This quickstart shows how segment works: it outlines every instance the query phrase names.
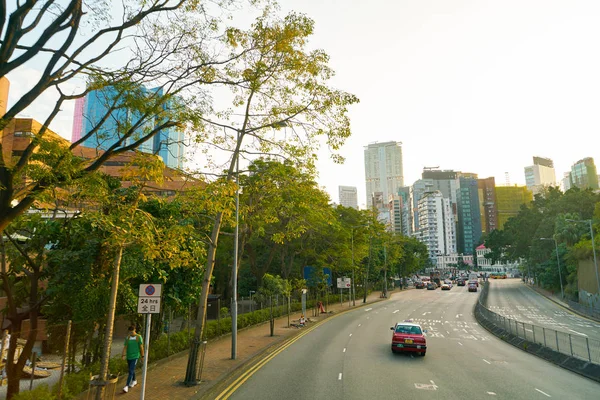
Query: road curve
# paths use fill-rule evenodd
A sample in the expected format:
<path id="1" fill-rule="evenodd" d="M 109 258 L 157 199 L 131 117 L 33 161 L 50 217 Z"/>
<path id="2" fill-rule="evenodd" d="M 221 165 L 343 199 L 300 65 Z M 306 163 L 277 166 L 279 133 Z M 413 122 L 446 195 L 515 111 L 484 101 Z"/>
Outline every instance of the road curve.
<path id="1" fill-rule="evenodd" d="M 455 287 L 450 291 L 413 290 L 394 294 L 392 299 L 334 317 L 287 348 L 247 379 L 229 398 L 234 399 L 362 399 L 378 398 L 393 399 L 429 398 L 448 399 L 480 399 L 489 397 L 511 399 L 546 399 L 551 398 L 596 399 L 600 390 L 600 385 L 515 348 L 492 336 L 477 324 L 472 312 L 478 294 L 466 292 L 466 287 Z M 395 322 L 410 318 L 428 330 L 428 351 L 426 357 L 392 354 L 390 350 L 391 334 L 390 328 Z"/>

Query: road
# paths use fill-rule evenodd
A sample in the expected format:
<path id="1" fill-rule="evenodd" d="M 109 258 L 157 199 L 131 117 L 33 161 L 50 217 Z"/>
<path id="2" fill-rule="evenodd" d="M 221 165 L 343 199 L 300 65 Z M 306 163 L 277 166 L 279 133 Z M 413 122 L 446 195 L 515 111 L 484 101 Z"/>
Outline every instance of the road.
<path id="1" fill-rule="evenodd" d="M 600 341 L 600 323 L 579 316 L 566 310 L 550 300 L 529 288 L 519 279 L 511 279 L 497 280 L 491 279 L 487 303 L 489 309 L 508 318 L 518 321 L 545 327 L 582 337 L 586 337 Z"/>
<path id="2" fill-rule="evenodd" d="M 572 399 L 596 399 L 600 390 L 599 384 L 526 353 L 492 336 L 477 324 L 472 312 L 478 294 L 467 292 L 466 287 L 455 287 L 450 291 L 412 290 L 396 294 L 389 300 L 334 317 L 287 348 L 256 372 L 232 394 L 231 399 L 345 399 L 421 399 L 426 398 L 449 399 L 480 399 L 484 398 L 527 399 L 565 398 Z M 390 353 L 391 327 L 394 323 L 408 318 L 420 323 L 428 332 L 428 351 L 426 357 Z"/>

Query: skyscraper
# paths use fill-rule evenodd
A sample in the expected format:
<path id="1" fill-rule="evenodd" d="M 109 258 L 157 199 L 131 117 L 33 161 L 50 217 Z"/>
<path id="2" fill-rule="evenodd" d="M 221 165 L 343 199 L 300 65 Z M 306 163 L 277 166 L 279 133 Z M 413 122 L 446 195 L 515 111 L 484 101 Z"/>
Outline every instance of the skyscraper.
<path id="1" fill-rule="evenodd" d="M 102 119 L 106 116 L 118 95 L 117 91 L 110 86 L 102 89 L 89 92 L 83 101 L 76 102 L 72 136 L 73 142 L 86 135 L 100 124 L 100 128 L 96 130 L 94 134 L 84 140 L 82 146 L 104 150 L 115 144 L 122 136 L 124 130 L 139 124 L 133 136 L 129 137 L 122 145 L 126 146 L 131 144 L 142 136 L 154 129 L 163 122 L 158 118 L 146 118 L 141 122 L 142 116 L 137 112 L 124 107 L 116 107 L 103 123 Z M 166 166 L 179 169 L 183 168 L 184 154 L 184 133 L 172 127 L 161 130 L 150 139 L 140 145 L 137 150 L 149 153 L 156 154 L 161 157 Z M 150 96 L 154 94 L 162 96 L 162 88 L 150 89 L 142 88 L 142 92 Z M 172 106 L 170 102 L 162 106 L 165 109 Z"/>
<path id="2" fill-rule="evenodd" d="M 589 157 L 583 159 L 572 165 L 570 175 L 571 187 L 577 187 L 581 189 L 598 189 L 599 187 L 597 171 L 593 158 Z"/>
<path id="3" fill-rule="evenodd" d="M 519 212 L 521 205 L 530 203 L 533 199 L 532 192 L 528 190 L 526 186 L 513 186 L 499 186 L 495 188 L 498 220 L 497 225 L 498 229 L 502 229 L 509 218 L 516 216 Z"/>
<path id="4" fill-rule="evenodd" d="M 349 207 L 351 208 L 358 209 L 357 194 L 357 188 L 352 186 L 338 186 L 339 194 L 339 204 L 345 207 Z"/>
<path id="5" fill-rule="evenodd" d="M 456 239 L 454 217 L 450 205 L 450 200 L 443 197 L 441 191 L 425 192 L 423 196 L 418 202 L 419 216 L 419 224 L 420 228 L 417 234 L 417 238 L 428 247 L 429 258 L 436 261 L 438 256 L 452 254 L 456 252 Z"/>
<path id="6" fill-rule="evenodd" d="M 433 191 L 433 181 L 430 179 L 421 179 L 414 182 L 414 184 L 409 188 L 411 189 L 410 194 L 411 220 L 412 218 L 412 231 L 415 235 L 419 231 L 420 227 L 419 214 L 418 204 L 419 200 L 423 197 L 425 193 Z"/>
<path id="7" fill-rule="evenodd" d="M 367 208 L 373 207 L 373 193 L 380 192 L 383 194 L 383 199 L 387 200 L 390 194 L 396 194 L 399 188 L 404 186 L 403 175 L 402 150 L 401 142 L 393 142 L 375 143 L 369 144 L 364 150 Z"/>
<path id="8" fill-rule="evenodd" d="M 476 247 L 479 243 L 482 234 L 478 184 L 477 179 L 470 176 L 461 176 L 459 179 L 459 188 L 457 189 L 458 239 L 458 252 L 464 254 L 473 254 Z"/>
<path id="9" fill-rule="evenodd" d="M 496 201 L 495 180 L 494 176 L 484 179 L 478 179 L 478 186 L 480 206 L 481 224 L 483 234 L 484 233 L 488 233 L 498 228 L 498 214 Z"/>
<path id="10" fill-rule="evenodd" d="M 556 176 L 553 161 L 548 158 L 537 157 L 533 156 L 533 165 L 524 168 L 525 176 L 526 186 L 534 195 L 540 193 L 544 187 L 552 186 L 556 185 Z"/>

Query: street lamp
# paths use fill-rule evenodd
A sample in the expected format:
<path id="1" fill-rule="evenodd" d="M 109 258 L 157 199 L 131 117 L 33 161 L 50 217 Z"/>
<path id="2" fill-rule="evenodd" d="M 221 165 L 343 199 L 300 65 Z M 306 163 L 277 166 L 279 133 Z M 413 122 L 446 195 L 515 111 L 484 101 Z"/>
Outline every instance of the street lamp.
<path id="1" fill-rule="evenodd" d="M 565 219 L 567 221 L 571 222 L 588 223 L 589 225 L 592 243 L 592 247 L 594 260 L 594 264 L 597 282 L 598 292 L 600 295 L 600 279 L 598 273 L 598 267 L 595 246 L 594 239 L 594 235 L 592 221 L 591 219 L 587 220 L 583 220 Z"/>
<path id="2" fill-rule="evenodd" d="M 545 241 L 551 241 L 553 240 L 555 244 L 557 262 L 558 268 L 560 285 L 561 289 L 561 298 L 564 299 L 564 292 L 562 280 L 561 270 L 559 258 L 558 245 L 556 240 L 553 236 L 553 238 L 540 238 L 540 240 Z"/>

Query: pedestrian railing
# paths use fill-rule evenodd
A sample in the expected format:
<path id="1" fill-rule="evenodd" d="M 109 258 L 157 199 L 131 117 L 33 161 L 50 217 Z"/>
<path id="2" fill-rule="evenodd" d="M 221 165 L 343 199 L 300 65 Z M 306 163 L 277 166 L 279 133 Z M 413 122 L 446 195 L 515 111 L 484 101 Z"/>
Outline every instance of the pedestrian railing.
<path id="1" fill-rule="evenodd" d="M 487 321 L 497 327 L 515 336 L 540 345 L 561 353 L 597 364 L 600 364 L 600 341 L 580 335 L 560 331 L 523 322 L 503 316 L 492 311 L 486 307 L 487 301 L 488 282 L 483 287 L 476 309 L 476 312 Z"/>

